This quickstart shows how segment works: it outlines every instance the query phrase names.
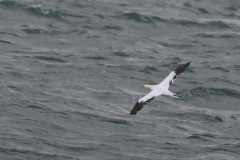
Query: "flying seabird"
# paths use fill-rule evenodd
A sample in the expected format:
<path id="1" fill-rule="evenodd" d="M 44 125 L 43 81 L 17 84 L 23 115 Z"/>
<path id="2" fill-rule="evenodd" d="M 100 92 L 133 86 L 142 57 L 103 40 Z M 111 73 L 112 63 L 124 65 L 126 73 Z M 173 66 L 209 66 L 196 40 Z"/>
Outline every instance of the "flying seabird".
<path id="1" fill-rule="evenodd" d="M 173 93 L 168 90 L 170 84 L 172 84 L 178 76 L 179 75 L 190 65 L 190 62 L 187 63 L 182 65 L 170 73 L 162 82 L 157 85 L 144 85 L 143 87 L 147 88 L 148 89 L 153 90 L 145 96 L 139 99 L 131 111 L 130 114 L 136 115 L 138 111 L 142 109 L 144 105 L 148 103 L 152 100 L 157 96 L 164 95 L 168 95 L 175 98 L 180 98 L 175 94 Z"/>

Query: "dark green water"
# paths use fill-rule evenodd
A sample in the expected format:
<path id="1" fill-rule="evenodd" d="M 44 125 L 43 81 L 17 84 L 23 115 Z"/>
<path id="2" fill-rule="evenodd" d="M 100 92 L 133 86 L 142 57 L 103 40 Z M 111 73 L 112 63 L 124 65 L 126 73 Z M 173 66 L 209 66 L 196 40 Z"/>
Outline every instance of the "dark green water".
<path id="1" fill-rule="evenodd" d="M 122 159 L 150 160 L 163 159 L 203 160 L 208 159 L 218 159 L 237 160 L 240 156 L 240 62 L 240 2 L 234 0 L 224 1 L 205 1 L 175 0 L 161 1 L 151 0 L 147 1 L 139 0 L 88 0 L 84 1 L 70 0 L 33 1 L 24 0 L 14 1 L 0 0 L 0 143 L 0 159 L 6 160 L 23 159 L 42 159 L 55 160 L 78 159 L 82 160 L 99 159 L 109 160 Z M 163 96 L 156 98 L 147 105 L 134 117 L 128 114 L 138 99 L 150 92 L 138 86 L 146 84 L 158 84 L 174 69 L 187 61 L 191 61 L 189 68 L 181 74 L 169 90 L 179 95 L 179 99 Z"/>

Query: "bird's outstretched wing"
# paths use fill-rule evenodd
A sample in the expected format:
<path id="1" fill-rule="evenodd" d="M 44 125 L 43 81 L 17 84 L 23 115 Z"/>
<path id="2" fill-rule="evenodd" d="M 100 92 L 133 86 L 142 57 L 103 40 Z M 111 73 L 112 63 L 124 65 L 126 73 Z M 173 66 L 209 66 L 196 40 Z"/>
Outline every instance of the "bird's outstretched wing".
<path id="1" fill-rule="evenodd" d="M 157 85 L 162 86 L 163 86 L 167 88 L 168 89 L 170 84 L 172 84 L 178 76 L 179 75 L 190 65 L 190 62 L 187 63 L 180 66 L 169 74 L 162 82 Z"/>
<path id="2" fill-rule="evenodd" d="M 131 111 L 130 114 L 135 114 L 133 115 L 137 114 L 138 111 L 142 109 L 144 105 L 148 103 L 152 100 L 157 96 L 161 95 L 162 93 L 162 92 L 157 90 L 153 90 L 145 96 L 141 98 L 140 98 Z"/>
<path id="3" fill-rule="evenodd" d="M 145 96 L 141 98 L 140 98 L 131 111 L 130 114 L 134 114 L 134 115 L 143 108 L 144 105 L 148 103 L 155 98 L 155 97 L 163 94 L 161 90 L 158 88 L 166 88 L 167 91 L 168 89 L 170 84 L 172 84 L 179 74 L 180 75 L 190 64 L 190 62 L 187 63 L 182 65 L 170 73 L 162 82 L 155 86 L 155 87 L 150 93 Z M 156 87 L 157 86 L 159 87 Z"/>

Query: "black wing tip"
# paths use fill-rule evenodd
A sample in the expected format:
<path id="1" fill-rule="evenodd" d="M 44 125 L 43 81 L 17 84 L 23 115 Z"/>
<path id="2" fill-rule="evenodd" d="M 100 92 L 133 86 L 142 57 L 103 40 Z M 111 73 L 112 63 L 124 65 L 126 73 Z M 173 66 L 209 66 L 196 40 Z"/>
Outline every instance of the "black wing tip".
<path id="1" fill-rule="evenodd" d="M 185 69 L 186 68 L 190 65 L 191 61 L 189 61 L 189 62 L 180 66 L 181 67 Z"/>
<path id="2" fill-rule="evenodd" d="M 191 62 L 191 61 L 190 61 L 184 65 L 186 65 L 187 68 L 190 64 Z"/>
<path id="3" fill-rule="evenodd" d="M 176 69 L 174 70 L 177 76 L 178 75 L 181 73 L 190 65 L 191 61 L 187 63 L 180 66 Z"/>
<path id="4" fill-rule="evenodd" d="M 133 111 L 132 112 L 131 110 L 130 115 L 136 115 L 137 113 L 137 111 L 135 110 Z"/>
<path id="5" fill-rule="evenodd" d="M 140 111 L 143 107 L 144 105 L 148 103 L 156 97 L 153 97 L 144 102 L 137 102 L 133 108 L 130 113 L 132 115 L 136 115 L 138 111 Z"/>
<path id="6" fill-rule="evenodd" d="M 143 108 L 143 104 L 138 102 L 137 102 L 133 108 L 130 113 L 132 115 L 136 115 L 138 111 L 142 109 Z"/>

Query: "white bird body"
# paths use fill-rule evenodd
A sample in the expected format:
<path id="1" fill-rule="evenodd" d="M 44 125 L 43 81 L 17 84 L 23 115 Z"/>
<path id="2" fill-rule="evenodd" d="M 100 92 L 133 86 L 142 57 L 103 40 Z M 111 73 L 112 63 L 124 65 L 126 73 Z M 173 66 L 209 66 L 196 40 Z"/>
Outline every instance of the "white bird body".
<path id="1" fill-rule="evenodd" d="M 151 90 L 151 92 L 146 95 L 138 100 L 138 101 L 135 105 L 133 109 L 132 109 L 130 114 L 137 114 L 138 111 L 142 109 L 144 105 L 148 103 L 156 97 L 162 95 L 167 95 L 175 98 L 179 98 L 177 95 L 168 90 L 169 86 L 174 82 L 178 75 L 184 71 L 190 64 L 190 62 L 187 63 L 182 65 L 170 73 L 162 82 L 157 85 L 144 85 L 144 87 Z"/>
<path id="2" fill-rule="evenodd" d="M 140 102 L 144 102 L 153 97 L 156 97 L 162 95 L 168 95 L 172 97 L 178 98 L 180 98 L 176 96 L 172 96 L 175 95 L 167 89 L 164 85 L 160 85 L 161 84 L 157 85 L 148 85 L 152 87 L 150 88 L 152 91 L 150 93 L 143 97 L 138 100 L 139 104 Z M 146 89 L 145 85 L 144 86 Z"/>

